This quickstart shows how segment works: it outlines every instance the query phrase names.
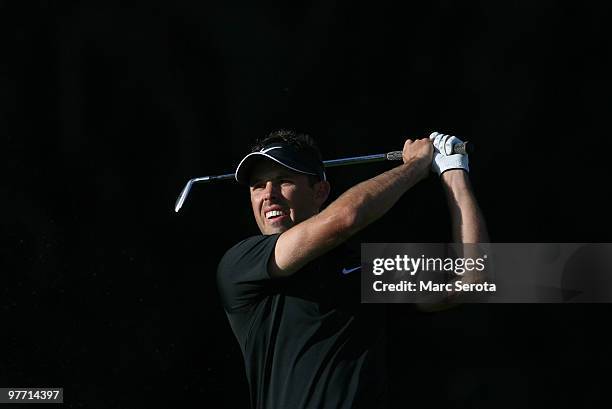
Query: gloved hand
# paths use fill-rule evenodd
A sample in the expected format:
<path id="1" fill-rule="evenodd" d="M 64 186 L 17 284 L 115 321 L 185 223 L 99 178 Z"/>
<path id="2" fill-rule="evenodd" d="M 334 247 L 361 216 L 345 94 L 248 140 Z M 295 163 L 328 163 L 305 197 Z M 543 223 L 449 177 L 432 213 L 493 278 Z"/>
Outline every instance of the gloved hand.
<path id="1" fill-rule="evenodd" d="M 439 175 L 448 170 L 453 169 L 462 169 L 469 173 L 469 162 L 467 154 L 452 154 L 452 146 L 463 142 L 458 137 L 442 134 L 434 131 L 429 138 L 433 142 L 434 150 L 432 165 L 433 170 Z"/>

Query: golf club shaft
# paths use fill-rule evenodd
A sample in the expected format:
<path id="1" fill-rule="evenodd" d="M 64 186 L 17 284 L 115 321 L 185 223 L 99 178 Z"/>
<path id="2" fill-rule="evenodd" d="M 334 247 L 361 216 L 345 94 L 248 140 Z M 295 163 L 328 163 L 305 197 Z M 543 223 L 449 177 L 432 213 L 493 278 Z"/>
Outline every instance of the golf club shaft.
<path id="1" fill-rule="evenodd" d="M 386 160 L 402 160 L 401 151 L 397 151 L 384 154 L 380 154 L 361 156 L 330 160 L 323 162 L 325 167 L 332 167 L 348 165 L 383 161 Z M 199 183 L 226 180 L 235 180 L 235 176 L 234 172 L 229 174 L 215 175 L 195 178 L 188 181 L 178 198 L 175 205 L 175 212 L 179 211 L 186 199 L 194 183 Z M 396 157 L 398 153 L 400 157 Z"/>
<path id="2" fill-rule="evenodd" d="M 360 156 L 322 161 L 326 168 L 333 167 L 384 161 L 389 160 L 394 161 L 398 161 L 403 159 L 402 151 L 393 151 L 388 153 Z M 235 174 L 233 173 L 228 174 L 200 177 L 189 180 L 179 196 L 175 205 L 175 212 L 179 211 L 187 197 L 191 188 L 194 183 L 209 182 L 221 180 L 235 180 Z M 453 145 L 453 153 L 464 154 L 472 150 L 473 146 L 467 142 Z"/>

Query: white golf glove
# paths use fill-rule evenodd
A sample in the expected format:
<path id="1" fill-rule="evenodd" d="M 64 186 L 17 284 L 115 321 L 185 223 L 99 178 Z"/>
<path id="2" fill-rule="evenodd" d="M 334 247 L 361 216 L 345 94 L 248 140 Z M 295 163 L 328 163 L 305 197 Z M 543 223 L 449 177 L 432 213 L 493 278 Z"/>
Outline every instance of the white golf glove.
<path id="1" fill-rule="evenodd" d="M 432 165 L 432 169 L 439 175 L 448 170 L 455 169 L 462 169 L 469 173 L 468 158 L 468 154 L 453 154 L 452 146 L 463 142 L 458 137 L 442 134 L 434 131 L 430 136 L 430 140 L 433 142 L 434 150 Z"/>

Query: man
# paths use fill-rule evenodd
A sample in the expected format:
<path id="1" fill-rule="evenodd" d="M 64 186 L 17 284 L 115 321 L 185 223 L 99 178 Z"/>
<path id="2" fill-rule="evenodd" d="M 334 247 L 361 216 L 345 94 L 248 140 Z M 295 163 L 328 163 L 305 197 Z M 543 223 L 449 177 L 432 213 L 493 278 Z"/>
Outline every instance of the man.
<path id="1" fill-rule="evenodd" d="M 231 326 L 243 353 L 253 408 L 371 408 L 386 407 L 387 393 L 385 374 L 385 325 L 382 305 L 360 305 L 359 273 L 348 267 L 360 264 L 359 257 L 352 260 L 342 244 L 362 229 L 386 213 L 406 191 L 428 175 L 431 167 L 440 175 L 449 199 L 455 240 L 465 242 L 488 241 L 483 220 L 469 185 L 467 155 L 447 154 L 446 147 L 458 142 L 457 138 L 435 133 L 429 138 L 406 141 L 403 150 L 403 164 L 351 188 L 322 210 L 330 191 L 319 151 L 310 137 L 289 131 L 276 131 L 265 138 L 239 163 L 235 179 L 249 186 L 253 215 L 262 234 L 243 240 L 228 251 L 219 264 L 217 280 L 222 301 Z"/>

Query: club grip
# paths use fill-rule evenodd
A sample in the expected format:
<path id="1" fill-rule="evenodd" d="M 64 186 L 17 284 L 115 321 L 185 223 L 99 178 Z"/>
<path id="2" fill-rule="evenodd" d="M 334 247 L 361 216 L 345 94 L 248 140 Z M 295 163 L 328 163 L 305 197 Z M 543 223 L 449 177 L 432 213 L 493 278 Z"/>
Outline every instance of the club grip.
<path id="1" fill-rule="evenodd" d="M 386 160 L 394 161 L 403 160 L 403 155 L 402 151 L 394 151 L 386 153 Z"/>
<path id="2" fill-rule="evenodd" d="M 453 145 L 453 154 L 470 154 L 474 152 L 474 147 L 473 143 L 467 142 L 457 144 Z M 395 161 L 403 160 L 403 156 L 402 151 L 393 151 L 386 154 L 386 160 L 390 160 Z"/>

